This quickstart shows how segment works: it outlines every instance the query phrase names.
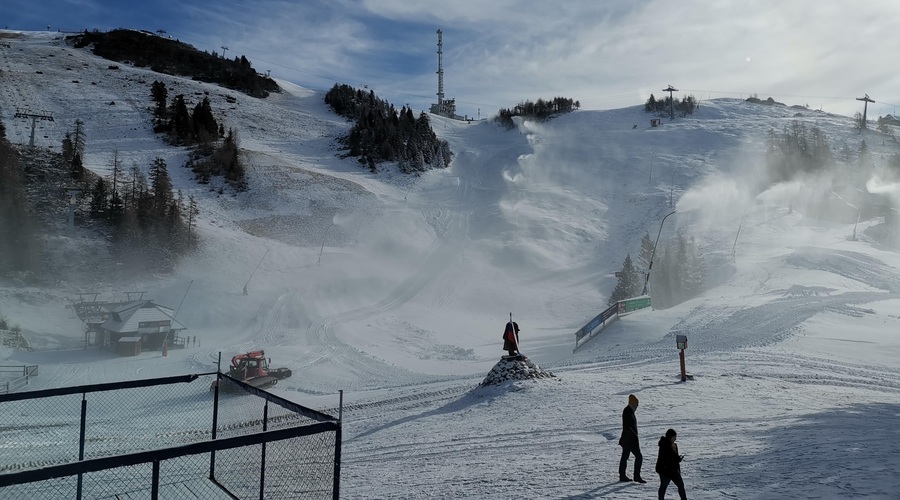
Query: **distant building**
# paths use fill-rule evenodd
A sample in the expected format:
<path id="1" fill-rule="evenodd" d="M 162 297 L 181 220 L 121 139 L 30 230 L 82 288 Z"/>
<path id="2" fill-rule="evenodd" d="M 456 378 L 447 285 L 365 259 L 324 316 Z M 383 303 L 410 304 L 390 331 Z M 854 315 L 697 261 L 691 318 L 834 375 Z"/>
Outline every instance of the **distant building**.
<path id="1" fill-rule="evenodd" d="M 184 343 L 179 334 L 188 328 L 173 318 L 173 310 L 155 303 L 150 300 L 138 300 L 132 302 L 121 304 L 109 311 L 108 319 L 97 327 L 97 343 L 105 347 L 124 354 L 124 350 L 136 354 L 143 350 L 161 349 L 165 340 L 170 348 Z M 132 347 L 125 349 L 119 345 L 120 340 Z M 133 346 L 139 339 L 139 345 Z"/>
<path id="2" fill-rule="evenodd" d="M 430 111 L 431 113 L 451 118 L 461 118 L 456 116 L 456 110 L 455 99 L 440 99 L 438 103 L 431 105 Z"/>

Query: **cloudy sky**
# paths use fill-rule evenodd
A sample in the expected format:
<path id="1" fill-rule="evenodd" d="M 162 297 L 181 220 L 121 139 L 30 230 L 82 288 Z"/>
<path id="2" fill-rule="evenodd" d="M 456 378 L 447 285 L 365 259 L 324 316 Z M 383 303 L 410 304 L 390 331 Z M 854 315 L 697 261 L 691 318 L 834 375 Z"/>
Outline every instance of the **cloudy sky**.
<path id="1" fill-rule="evenodd" d="M 459 114 L 484 117 L 523 100 L 564 96 L 579 100 L 585 109 L 608 109 L 640 104 L 669 85 L 700 99 L 756 95 L 848 115 L 863 110 L 857 98 L 867 94 L 877 102 L 869 107 L 869 117 L 897 113 L 900 106 L 900 74 L 895 65 L 900 48 L 900 2 L 873 0 L 850 2 L 827 0 L 664 1 L 570 0 L 547 2 L 520 0 L 456 0 L 452 2 L 393 0 L 219 0 L 215 2 L 192 0 L 123 1 L 119 0 L 3 0 L 0 4 L 0 25 L 10 29 L 68 31 L 124 27 L 165 32 L 202 50 L 248 57 L 257 70 L 315 89 L 325 89 L 337 82 L 369 87 L 394 104 L 425 108 L 437 98 L 437 28 L 443 31 L 444 86 L 446 98 L 456 98 Z"/>

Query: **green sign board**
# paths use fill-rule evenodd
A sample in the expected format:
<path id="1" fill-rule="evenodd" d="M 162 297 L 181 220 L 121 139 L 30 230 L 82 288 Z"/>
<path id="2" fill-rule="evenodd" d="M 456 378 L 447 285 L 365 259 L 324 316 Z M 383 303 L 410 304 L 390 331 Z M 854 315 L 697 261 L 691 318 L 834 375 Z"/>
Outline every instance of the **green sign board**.
<path id="1" fill-rule="evenodd" d="M 622 306 L 618 312 L 623 313 L 631 312 L 640 309 L 646 308 L 651 306 L 651 300 L 649 296 L 643 297 L 628 299 L 621 301 Z"/>

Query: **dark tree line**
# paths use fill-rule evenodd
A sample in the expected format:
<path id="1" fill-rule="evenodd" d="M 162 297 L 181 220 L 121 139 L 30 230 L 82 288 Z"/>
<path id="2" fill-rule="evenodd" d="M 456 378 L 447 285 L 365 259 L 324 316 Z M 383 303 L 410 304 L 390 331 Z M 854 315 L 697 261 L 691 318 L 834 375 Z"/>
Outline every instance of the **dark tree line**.
<path id="1" fill-rule="evenodd" d="M 835 166 L 835 160 L 827 138 L 824 132 L 816 126 L 808 127 L 802 122 L 795 121 L 785 126 L 781 134 L 777 134 L 774 130 L 770 131 L 767 138 L 766 161 L 772 182 L 794 179 L 801 174 L 825 171 L 831 169 Z"/>
<path id="2" fill-rule="evenodd" d="M 668 115 L 672 109 L 682 117 L 692 114 L 699 106 L 697 100 L 693 95 L 685 96 L 680 100 L 674 97 L 674 103 L 672 102 L 673 98 L 668 96 L 658 101 L 652 93 L 645 103 L 645 112 L 650 113 L 654 113 L 664 115 Z"/>
<path id="3" fill-rule="evenodd" d="M 653 305 L 658 308 L 670 307 L 695 297 L 704 291 L 706 284 L 706 264 L 693 239 L 687 239 L 682 231 L 678 231 L 673 239 L 653 251 L 654 243 L 648 232 L 641 240 L 641 249 L 637 262 L 633 262 L 630 255 L 626 256 L 623 266 L 617 277 L 617 284 L 608 301 L 609 305 L 628 298 L 639 296 L 643 293 L 644 286 L 648 272 L 650 272 L 649 289 Z M 652 271 L 650 267 L 651 257 L 653 264 Z"/>
<path id="4" fill-rule="evenodd" d="M 560 97 L 555 97 L 549 100 L 539 99 L 535 102 L 527 101 L 521 102 L 512 108 L 500 109 L 495 120 L 501 124 L 508 128 L 514 127 L 513 117 L 520 116 L 542 120 L 546 119 L 559 114 L 571 112 L 580 108 L 580 102 L 570 98 Z"/>
<path id="5" fill-rule="evenodd" d="M 194 151 L 185 166 L 191 168 L 195 175 L 198 182 L 202 184 L 208 183 L 212 177 L 221 175 L 225 181 L 239 191 L 244 191 L 247 187 L 245 168 L 239 154 L 239 147 L 237 134 L 233 129 L 229 129 L 221 143 L 214 145 L 208 144 L 202 145 Z"/>
<path id="6" fill-rule="evenodd" d="M 184 98 L 184 94 L 178 94 L 172 99 L 171 104 L 167 104 L 168 91 L 164 83 L 158 80 L 151 83 L 151 97 L 154 102 L 154 131 L 158 133 L 166 133 L 172 143 L 183 145 L 207 144 L 216 141 L 224 132 L 224 127 L 218 124 L 213 114 L 208 97 L 204 97 L 202 101 L 190 109 Z"/>
<path id="7" fill-rule="evenodd" d="M 444 168 L 449 165 L 452 155 L 447 142 L 438 138 L 431 127 L 428 115 L 423 112 L 417 118 L 410 108 L 405 106 L 398 112 L 393 105 L 377 97 L 372 90 L 366 92 L 344 84 L 336 84 L 325 94 L 325 102 L 338 114 L 355 121 L 349 135 L 338 140 L 349 149 L 347 155 L 357 157 L 359 162 L 368 166 L 373 172 L 377 170 L 377 163 L 387 161 L 397 161 L 401 170 L 406 173 L 421 172 L 429 169 Z"/>
<path id="8" fill-rule="evenodd" d="M 650 274 L 649 287 L 651 297 L 654 307 L 661 308 L 671 307 L 697 296 L 706 289 L 707 265 L 696 244 L 692 238 L 686 238 L 683 231 L 678 231 L 675 237 L 657 249 L 653 262 L 653 268 Z"/>
<path id="9" fill-rule="evenodd" d="M 192 198 L 184 200 L 180 194 L 173 191 L 167 165 L 162 158 L 155 158 L 149 167 L 149 180 L 136 165 L 129 173 L 123 173 L 116 154 L 112 161 L 112 173 L 107 179 L 88 173 L 92 179 L 89 191 L 86 195 L 87 202 L 80 205 L 77 219 L 81 225 L 95 228 L 109 234 L 115 256 L 137 269 L 162 271 L 171 269 L 179 259 L 196 245 L 197 239 L 192 227 L 196 212 L 196 204 Z"/>
<path id="10" fill-rule="evenodd" d="M 649 268 L 651 260 L 654 257 L 653 252 L 654 241 L 650 239 L 649 232 L 641 239 L 641 247 L 637 262 L 632 261 L 630 254 L 626 256 L 623 266 L 617 277 L 617 284 L 607 303 L 611 305 L 619 301 L 634 297 L 640 296 L 643 292 L 644 285 L 646 280 L 646 274 Z"/>
<path id="11" fill-rule="evenodd" d="M 127 61 L 138 67 L 148 67 L 154 71 L 161 73 L 189 77 L 195 80 L 212 83 L 243 92 L 251 96 L 264 98 L 271 92 L 279 92 L 280 88 L 271 78 L 257 74 L 245 56 L 236 57 L 232 60 L 221 57 L 216 54 L 199 51 L 188 44 L 136 30 L 117 29 L 107 32 L 94 31 L 68 37 L 73 40 L 76 48 L 93 46 L 93 52 L 100 57 L 120 62 Z"/>
<path id="12" fill-rule="evenodd" d="M 40 242 L 37 222 L 27 200 L 26 191 L 26 182 L 19 154 L 7 139 L 4 127 L 0 121 L 0 236 L 0 275 L 12 272 L 34 272 L 40 269 Z"/>
<path id="13" fill-rule="evenodd" d="M 154 132 L 165 133 L 172 143 L 194 147 L 190 159 L 185 166 L 191 168 L 199 183 L 208 184 L 213 176 L 221 176 L 232 186 L 238 190 L 243 190 L 247 188 L 245 168 L 240 158 L 238 146 L 237 134 L 232 128 L 226 132 L 224 126 L 216 121 L 208 97 L 204 97 L 202 101 L 190 109 L 182 94 L 176 95 L 168 105 L 168 92 L 164 82 L 154 81 L 150 93 L 154 103 Z"/>

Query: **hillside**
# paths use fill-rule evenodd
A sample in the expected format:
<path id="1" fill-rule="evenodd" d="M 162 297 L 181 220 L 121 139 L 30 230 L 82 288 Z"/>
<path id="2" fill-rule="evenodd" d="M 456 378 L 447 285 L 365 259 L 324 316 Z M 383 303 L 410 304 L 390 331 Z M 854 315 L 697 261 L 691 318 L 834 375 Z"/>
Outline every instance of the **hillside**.
<path id="1" fill-rule="evenodd" d="M 896 416 L 900 411 L 900 342 L 894 334 L 900 320 L 900 256 L 872 235 L 887 224 L 885 214 L 858 211 L 858 225 L 814 209 L 839 185 L 812 174 L 796 182 L 768 183 L 766 136 L 798 122 L 823 130 L 835 150 L 858 151 L 864 139 L 877 166 L 899 150 L 887 135 L 853 130 L 851 117 L 727 99 L 703 101 L 693 116 L 651 127 L 642 105 L 607 111 L 577 111 L 543 123 L 518 120 L 512 131 L 487 122 L 465 123 L 431 115 L 432 126 L 455 154 L 449 168 L 409 177 L 390 167 L 373 174 L 340 156 L 333 140 L 351 126 L 326 108 L 321 95 L 280 80 L 281 92 L 262 100 L 220 87 L 123 65 L 111 71 L 107 60 L 67 45 L 56 33 L 25 33 L 0 48 L 0 107 L 9 140 L 27 145 L 31 122 L 13 117 L 15 107 L 52 113 L 54 122 L 38 122 L 37 146 L 57 150 L 64 134 L 80 118 L 87 130 L 86 167 L 107 176 L 113 152 L 142 169 L 158 156 L 169 162 L 174 187 L 198 199 L 201 246 L 172 273 L 131 281 L 115 261 L 47 287 L 0 281 L 0 313 L 19 326 L 33 352 L 0 348 L 3 365 L 40 364 L 29 390 L 214 370 L 217 356 L 264 348 L 275 364 L 294 371 L 274 392 L 314 408 L 335 408 L 339 389 L 346 392 L 341 495 L 346 498 L 647 498 L 656 486 L 616 483 L 621 410 L 632 392 L 642 400 L 638 415 L 648 480 L 655 456 L 655 440 L 671 426 L 678 430 L 690 498 L 892 498 L 900 487 Z M 674 210 L 661 229 L 661 243 L 671 240 L 678 228 L 693 238 L 710 264 L 708 288 L 697 297 L 667 309 L 644 310 L 622 317 L 574 354 L 574 332 L 604 309 L 625 255 L 637 256 L 642 235 L 657 236 L 662 218 Z M 156 78 L 194 98 L 209 97 L 218 119 L 239 130 L 249 189 L 239 193 L 196 184 L 182 164 L 187 152 L 165 144 L 152 132 L 149 85 Z M 175 309 L 199 347 L 125 358 L 84 346 L 80 325 L 63 306 L 78 292 L 98 292 L 110 299 L 135 290 Z M 522 350 L 557 378 L 476 390 L 501 355 L 500 333 L 511 312 L 522 328 Z M 73 270 L 90 250 L 89 235 L 62 230 L 54 239 Z M 688 335 L 687 363 L 695 380 L 680 384 L 674 337 Z M 889 191 L 888 170 L 872 190 Z M 807 485 L 801 492 L 788 486 L 803 478 Z"/>
<path id="2" fill-rule="evenodd" d="M 270 92 L 279 92 L 279 88 L 273 80 L 256 72 L 244 55 L 231 61 L 217 55 L 199 51 L 188 44 L 143 31 L 120 29 L 107 32 L 86 32 L 82 34 L 69 36 L 65 39 L 76 48 L 89 48 L 94 54 L 113 61 L 121 62 L 138 67 L 148 67 L 158 73 L 172 74 L 219 85 L 240 91 L 254 97 L 267 97 Z M 111 64 L 110 70 L 116 66 Z"/>

